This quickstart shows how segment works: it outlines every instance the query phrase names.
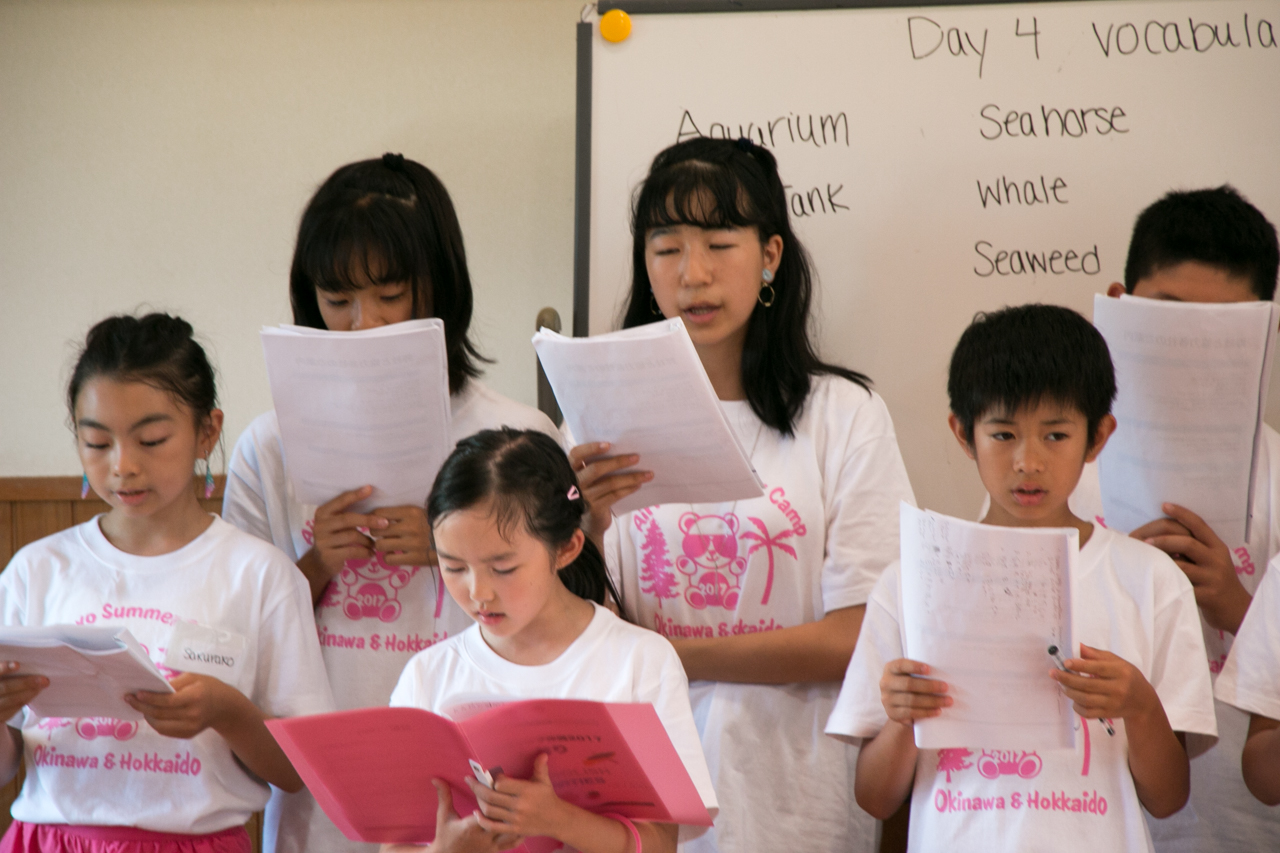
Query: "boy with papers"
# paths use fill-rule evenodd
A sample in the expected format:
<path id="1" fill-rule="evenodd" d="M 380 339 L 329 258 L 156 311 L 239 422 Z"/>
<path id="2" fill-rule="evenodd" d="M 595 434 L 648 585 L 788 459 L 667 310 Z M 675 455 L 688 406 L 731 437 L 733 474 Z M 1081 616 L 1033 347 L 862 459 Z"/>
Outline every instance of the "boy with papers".
<path id="1" fill-rule="evenodd" d="M 974 459 L 992 502 L 985 525 L 1074 530 L 1080 543 L 1070 587 L 1073 647 L 1060 650 L 1060 665 L 1045 651 L 1043 677 L 1057 682 L 1076 713 L 1074 749 L 1027 748 L 1013 730 L 1008 743 L 995 748 L 955 743 L 940 749 L 916 748 L 914 722 L 947 715 L 953 704 L 946 682 L 932 677 L 929 662 L 904 659 L 900 574 L 897 564 L 887 569 L 870 597 L 863 629 L 826 733 L 846 740 L 862 740 L 854 791 L 861 807 L 884 819 L 912 794 L 909 849 L 961 851 L 1152 850 L 1142 810 L 1165 816 L 1180 809 L 1188 797 L 1189 771 L 1182 732 L 1216 735 L 1212 698 L 1193 592 L 1185 576 L 1160 550 L 1075 517 L 1066 504 L 1085 463 L 1097 457 L 1116 425 L 1109 411 L 1116 387 L 1105 341 L 1081 316 L 1063 308 L 1031 304 L 978 317 L 961 338 L 949 368 L 950 426 L 967 455 Z M 980 637 L 988 626 L 985 612 L 974 610 L 968 633 Z M 995 652 L 982 664 L 994 671 L 1012 666 L 1007 657 Z"/>
<path id="2" fill-rule="evenodd" d="M 1130 242 L 1124 284 L 1112 283 L 1107 295 L 1136 297 L 1186 308 L 1270 303 L 1275 293 L 1280 254 L 1275 228 L 1260 211 L 1229 187 L 1224 187 L 1169 193 L 1149 206 L 1137 218 Z M 1166 493 L 1156 496 L 1165 504 L 1129 534 L 1169 553 L 1191 580 L 1201 615 L 1211 678 L 1222 670 L 1236 634 L 1272 558 L 1280 551 L 1280 433 L 1263 423 L 1256 444 L 1251 492 L 1239 496 L 1239 504 L 1248 503 L 1251 519 L 1247 536 L 1234 536 Z M 1240 757 L 1249 723 L 1247 714 L 1220 701 L 1216 707 L 1220 741 L 1192 761 L 1192 793 L 1189 806 L 1166 820 L 1149 822 L 1156 849 L 1162 853 L 1219 853 L 1272 848 L 1280 834 L 1280 810 L 1268 808 L 1250 796 L 1241 774 Z M 1097 464 L 1089 464 L 1069 505 L 1080 518 L 1106 523 Z M 1174 460 L 1206 466 L 1207 458 Z M 1153 316 L 1151 330 L 1162 330 Z M 1178 414 L 1170 407 L 1168 420 Z M 1241 390 L 1242 404 L 1249 393 Z"/>

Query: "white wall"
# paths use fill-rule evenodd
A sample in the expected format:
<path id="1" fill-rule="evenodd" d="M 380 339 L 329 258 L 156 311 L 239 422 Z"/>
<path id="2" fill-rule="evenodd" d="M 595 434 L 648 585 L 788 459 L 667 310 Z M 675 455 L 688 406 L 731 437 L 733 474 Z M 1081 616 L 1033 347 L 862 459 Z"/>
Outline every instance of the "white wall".
<path id="1" fill-rule="evenodd" d="M 344 163 L 397 150 L 433 168 L 451 192 L 460 216 L 477 296 L 475 334 L 482 350 L 498 361 L 486 374 L 495 390 L 534 403 L 534 360 L 529 340 L 538 308 L 551 304 L 569 322 L 572 299 L 575 32 L 581 0 L 308 0 L 304 3 L 237 0 L 0 1 L 0 468 L 0 477 L 79 474 L 61 397 L 76 345 L 93 322 L 110 313 L 152 308 L 180 313 L 195 325 L 219 367 L 228 448 L 251 418 L 271 405 L 257 333 L 261 325 L 288 321 L 287 273 L 298 216 L 319 182 Z"/>

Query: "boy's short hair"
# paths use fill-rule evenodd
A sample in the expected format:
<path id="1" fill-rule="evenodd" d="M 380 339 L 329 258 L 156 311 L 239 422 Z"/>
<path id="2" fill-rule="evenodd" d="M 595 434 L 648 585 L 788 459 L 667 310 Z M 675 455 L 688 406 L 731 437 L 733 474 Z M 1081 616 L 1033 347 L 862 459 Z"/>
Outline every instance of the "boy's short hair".
<path id="1" fill-rule="evenodd" d="M 1276 229 L 1261 212 L 1228 184 L 1217 188 L 1170 192 L 1144 210 L 1135 222 L 1129 246 L 1125 270 L 1125 287 L 1130 294 L 1141 280 L 1161 270 L 1186 261 L 1194 261 L 1221 269 L 1233 276 L 1247 278 L 1254 293 L 1262 300 L 1271 300 L 1275 292 L 1280 255 Z"/>
<path id="2" fill-rule="evenodd" d="M 1054 402 L 1079 410 L 1087 420 L 1089 446 L 1093 445 L 1099 423 L 1110 411 L 1116 392 L 1115 374 L 1106 342 L 1092 324 L 1074 310 L 1054 305 L 1030 304 L 977 315 L 958 341 L 950 362 L 948 388 L 951 410 L 962 426 L 965 439 L 972 445 L 975 423 L 993 409 L 1011 413 L 1044 402 Z"/>

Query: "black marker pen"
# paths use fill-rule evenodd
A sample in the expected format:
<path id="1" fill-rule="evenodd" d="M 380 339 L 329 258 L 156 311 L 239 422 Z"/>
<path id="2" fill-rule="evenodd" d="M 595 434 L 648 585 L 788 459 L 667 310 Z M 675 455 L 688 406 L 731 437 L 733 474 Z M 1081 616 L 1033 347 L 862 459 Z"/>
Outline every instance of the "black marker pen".
<path id="1" fill-rule="evenodd" d="M 1064 672 L 1071 672 L 1066 666 L 1064 661 L 1060 654 L 1057 645 L 1049 645 L 1048 652 L 1055 661 L 1059 669 Z M 1103 725 L 1109 736 L 1114 736 L 1115 732 L 1111 724 L 1105 719 L 1099 718 L 1099 722 Z"/>

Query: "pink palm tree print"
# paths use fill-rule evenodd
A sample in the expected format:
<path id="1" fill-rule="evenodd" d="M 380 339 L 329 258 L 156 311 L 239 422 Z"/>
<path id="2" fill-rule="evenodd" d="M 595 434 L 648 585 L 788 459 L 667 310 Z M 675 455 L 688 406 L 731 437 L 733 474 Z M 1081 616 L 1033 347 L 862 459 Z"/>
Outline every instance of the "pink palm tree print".
<path id="1" fill-rule="evenodd" d="M 758 528 L 760 533 L 745 531 L 740 534 L 740 538 L 754 542 L 747 551 L 747 557 L 762 548 L 766 549 L 768 560 L 768 572 L 764 591 L 761 602 L 762 605 L 768 604 L 774 579 L 775 565 L 774 548 L 780 550 L 798 560 L 796 552 L 791 546 L 784 544 L 781 540 L 793 536 L 795 531 L 788 528 L 771 537 L 765 523 L 759 518 L 749 517 L 748 520 Z"/>

